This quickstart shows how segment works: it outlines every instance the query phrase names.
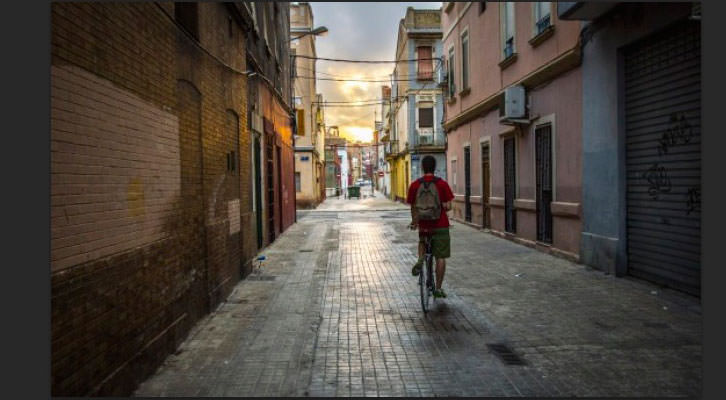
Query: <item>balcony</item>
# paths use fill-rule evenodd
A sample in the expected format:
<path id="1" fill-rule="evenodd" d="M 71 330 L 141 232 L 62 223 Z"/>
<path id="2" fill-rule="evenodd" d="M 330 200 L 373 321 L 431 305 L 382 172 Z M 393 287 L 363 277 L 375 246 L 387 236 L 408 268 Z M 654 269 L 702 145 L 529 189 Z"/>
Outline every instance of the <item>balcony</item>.
<path id="1" fill-rule="evenodd" d="M 414 141 L 413 145 L 414 149 L 418 150 L 425 149 L 438 150 L 442 150 L 445 148 L 446 142 L 444 135 L 440 131 L 435 133 L 433 129 L 419 129 L 414 137 Z"/>
<path id="2" fill-rule="evenodd" d="M 398 140 L 389 140 L 389 141 L 385 143 L 385 155 L 388 156 L 398 153 Z"/>

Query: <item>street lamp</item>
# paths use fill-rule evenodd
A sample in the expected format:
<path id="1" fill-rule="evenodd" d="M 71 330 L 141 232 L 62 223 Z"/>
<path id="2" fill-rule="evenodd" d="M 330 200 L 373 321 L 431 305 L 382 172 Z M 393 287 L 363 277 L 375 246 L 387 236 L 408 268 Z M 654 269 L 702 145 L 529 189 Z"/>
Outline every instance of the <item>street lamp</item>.
<path id="1" fill-rule="evenodd" d="M 297 36 L 290 39 L 289 42 L 296 40 L 304 36 L 310 35 L 321 36 L 326 36 L 328 32 L 328 28 L 324 26 L 320 26 L 311 30 L 299 32 L 290 32 L 293 33 L 301 33 L 301 34 Z"/>

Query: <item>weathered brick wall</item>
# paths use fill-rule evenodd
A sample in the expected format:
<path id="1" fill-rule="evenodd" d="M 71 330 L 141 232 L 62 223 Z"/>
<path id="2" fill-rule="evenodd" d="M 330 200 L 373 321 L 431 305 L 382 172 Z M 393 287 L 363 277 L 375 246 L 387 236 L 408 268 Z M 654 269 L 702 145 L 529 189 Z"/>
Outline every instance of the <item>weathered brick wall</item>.
<path id="1" fill-rule="evenodd" d="M 246 77 L 228 69 L 202 51 L 161 11 L 174 16 L 173 3 L 53 3 L 51 27 L 51 143 L 52 395 L 127 395 L 175 349 L 195 322 L 226 297 L 242 273 L 242 267 L 254 254 L 255 232 L 242 227 L 250 210 L 250 146 L 246 117 Z M 227 7 L 220 3 L 198 3 L 200 44 L 237 70 L 245 71 L 245 33 L 235 24 L 231 26 Z M 230 170 L 227 160 L 232 151 L 236 157 L 235 168 Z"/>

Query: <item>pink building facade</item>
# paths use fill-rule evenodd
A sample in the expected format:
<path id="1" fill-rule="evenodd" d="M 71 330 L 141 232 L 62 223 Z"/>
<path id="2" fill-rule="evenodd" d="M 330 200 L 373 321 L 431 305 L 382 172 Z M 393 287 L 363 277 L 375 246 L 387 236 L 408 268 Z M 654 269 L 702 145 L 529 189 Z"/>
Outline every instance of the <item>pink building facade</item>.
<path id="1" fill-rule="evenodd" d="M 582 222 L 581 202 L 582 150 L 581 141 L 582 111 L 582 83 L 579 21 L 558 21 L 555 3 L 459 3 L 445 2 L 442 9 L 443 47 L 447 70 L 444 128 L 447 135 L 447 177 L 456 195 L 452 217 L 457 221 L 488 229 L 494 233 L 542 250 L 578 260 Z M 509 110 L 508 104 L 525 105 L 523 116 Z"/>

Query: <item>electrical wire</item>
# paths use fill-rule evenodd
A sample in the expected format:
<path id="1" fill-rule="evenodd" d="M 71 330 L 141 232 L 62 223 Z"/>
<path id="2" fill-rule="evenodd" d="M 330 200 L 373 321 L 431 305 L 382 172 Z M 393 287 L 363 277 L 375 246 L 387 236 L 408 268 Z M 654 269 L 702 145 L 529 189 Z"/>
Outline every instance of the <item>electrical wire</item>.
<path id="1" fill-rule="evenodd" d="M 165 10 L 158 2 L 154 2 L 157 8 L 178 30 L 184 34 L 187 39 L 199 49 L 212 58 L 219 64 L 232 72 L 248 77 L 253 72 L 254 72 L 272 88 L 276 88 L 271 80 L 260 71 L 243 71 L 231 66 L 208 50 L 195 38 L 185 29 L 180 25 L 178 21 Z M 282 114 L 273 108 L 273 112 L 279 116 L 289 120 L 290 114 Z M 277 93 L 280 97 L 284 98 L 281 93 Z"/>
<path id="2" fill-rule="evenodd" d="M 316 74 L 327 75 L 325 76 L 336 78 L 346 79 L 348 76 L 341 75 L 324 72 L 311 68 L 304 67 L 300 66 L 296 66 L 295 68 L 301 70 L 312 72 Z M 356 77 L 356 79 L 369 79 L 376 80 L 383 79 L 390 80 L 391 73 L 386 76 L 360 77 Z M 404 78 L 413 78 L 419 76 L 416 74 L 400 74 L 399 77 Z"/>
<path id="3" fill-rule="evenodd" d="M 327 81 L 350 82 L 359 82 L 378 83 L 382 83 L 394 81 L 394 82 L 401 81 L 413 82 L 416 81 L 421 81 L 422 79 L 413 78 L 409 79 L 394 79 L 376 80 L 354 79 L 341 79 L 320 77 L 302 76 L 295 76 L 294 79 L 314 79 L 322 81 Z"/>
<path id="4" fill-rule="evenodd" d="M 416 59 L 390 60 L 363 60 L 341 59 L 308 56 L 295 54 L 291 57 L 315 60 L 338 62 L 359 63 L 370 63 L 374 64 L 389 63 L 400 63 L 418 61 L 430 60 L 434 60 L 442 62 L 442 58 L 420 58 Z"/>

